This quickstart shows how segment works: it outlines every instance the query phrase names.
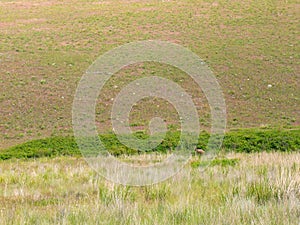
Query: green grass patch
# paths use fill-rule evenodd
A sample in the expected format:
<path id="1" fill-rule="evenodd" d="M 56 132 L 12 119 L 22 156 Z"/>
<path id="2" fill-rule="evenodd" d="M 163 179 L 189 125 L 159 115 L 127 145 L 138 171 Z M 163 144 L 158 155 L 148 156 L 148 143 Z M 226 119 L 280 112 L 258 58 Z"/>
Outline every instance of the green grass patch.
<path id="1" fill-rule="evenodd" d="M 241 159 L 235 158 L 231 159 L 223 158 L 217 158 L 210 161 L 203 161 L 199 160 L 193 161 L 191 163 L 191 167 L 193 168 L 209 166 L 219 166 L 224 167 L 233 166 L 237 165 L 240 160 Z"/>
<path id="2" fill-rule="evenodd" d="M 260 204 L 264 204 L 268 201 L 272 199 L 276 199 L 277 195 L 277 193 L 275 189 L 266 181 L 261 181 L 259 182 L 253 182 L 247 185 L 246 192 L 246 197 L 249 198 L 254 198 L 256 202 Z"/>

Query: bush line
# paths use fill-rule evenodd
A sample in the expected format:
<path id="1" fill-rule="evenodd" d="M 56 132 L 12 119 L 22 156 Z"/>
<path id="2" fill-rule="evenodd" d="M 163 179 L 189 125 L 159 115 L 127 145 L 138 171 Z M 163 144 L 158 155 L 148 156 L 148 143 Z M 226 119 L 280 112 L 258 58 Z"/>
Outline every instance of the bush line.
<path id="1" fill-rule="evenodd" d="M 284 152 L 299 151 L 300 147 L 300 126 L 299 128 L 287 130 L 277 129 L 244 129 L 226 132 L 223 142 L 222 150 L 226 152 L 244 152 L 248 153 L 266 151 L 280 151 Z M 0 151 L 0 160 L 5 160 L 13 158 L 35 158 L 44 157 L 67 156 L 81 156 L 81 152 L 80 152 L 73 136 L 55 136 L 47 138 L 31 141 L 8 148 Z M 123 154 L 135 154 L 139 153 L 137 150 L 131 149 L 120 143 L 115 135 L 111 133 L 101 134 L 100 138 L 110 153 L 116 156 Z M 168 132 L 163 142 L 151 151 L 161 152 L 163 153 L 175 148 L 178 144 L 180 136 L 180 132 Z M 205 132 L 201 132 L 198 141 L 197 147 L 205 150 L 209 137 L 209 133 Z M 147 138 L 147 135 L 141 132 L 134 134 L 143 139 Z"/>

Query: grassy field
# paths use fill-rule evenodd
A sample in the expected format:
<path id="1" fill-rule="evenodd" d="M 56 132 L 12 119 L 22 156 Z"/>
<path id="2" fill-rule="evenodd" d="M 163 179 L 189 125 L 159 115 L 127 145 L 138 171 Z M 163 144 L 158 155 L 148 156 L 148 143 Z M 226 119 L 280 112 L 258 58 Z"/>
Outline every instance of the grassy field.
<path id="1" fill-rule="evenodd" d="M 1 0 L 0 5 L 0 99 L 0 149 L 32 139 L 60 134 L 64 135 L 72 133 L 71 120 L 71 110 L 73 97 L 79 80 L 88 67 L 98 56 L 111 49 L 125 43 L 140 40 L 157 39 L 177 43 L 192 50 L 208 63 L 215 74 L 223 90 L 227 104 L 228 128 L 269 126 L 288 127 L 299 125 L 299 100 L 300 96 L 299 67 L 299 33 L 297 27 L 299 19 L 299 5 L 296 0 L 282 1 L 257 0 L 253 1 L 227 1 L 223 0 L 216 2 L 207 0 L 171 1 L 117 1 L 69 0 L 59 1 L 25 0 L 13 1 Z M 186 74 L 172 67 L 153 63 L 144 63 L 127 67 L 112 77 L 99 97 L 99 101 L 96 109 L 99 132 L 110 130 L 110 111 L 113 99 L 123 86 L 137 77 L 150 76 L 154 74 L 172 79 L 186 89 L 192 96 L 199 113 L 201 126 L 205 129 L 210 126 L 210 110 L 202 93 Z M 165 102 L 151 99 L 140 102 L 133 110 L 131 125 L 134 129 L 144 129 L 149 119 L 156 115 L 163 116 L 170 126 L 176 124 L 177 115 L 173 107 Z"/>
<path id="2" fill-rule="evenodd" d="M 199 172 L 195 164 L 199 159 L 194 157 L 183 171 L 165 182 L 156 185 L 143 187 L 129 187 L 114 185 L 100 177 L 80 158 L 61 157 L 52 159 L 46 158 L 35 160 L 9 160 L 0 163 L 0 224 L 138 224 L 231 224 L 298 225 L 300 221 L 300 153 L 260 153 L 242 154 L 227 154 L 221 163 L 216 163 L 210 166 L 203 172 Z M 143 160 L 142 156 L 138 156 Z"/>
<path id="3" fill-rule="evenodd" d="M 231 224 L 300 225 L 300 91 L 299 2 L 295 0 L 247 0 L 243 1 L 179 0 L 110 0 L 106 1 L 86 0 L 0 0 L 0 224 L 175 224 Z M 227 129 L 220 155 L 202 172 L 197 167 L 203 164 L 200 157 L 193 156 L 182 172 L 162 183 L 143 187 L 132 187 L 113 184 L 105 180 L 89 167 L 82 157 L 73 137 L 72 124 L 72 102 L 80 78 L 90 65 L 102 54 L 123 44 L 142 40 L 161 40 L 179 44 L 193 51 L 209 65 L 222 88 L 227 106 Z M 110 120 L 113 101 L 122 88 L 135 79 L 155 75 L 170 79 L 185 89 L 191 96 L 198 111 L 201 130 L 198 147 L 205 149 L 211 124 L 210 108 L 204 94 L 188 75 L 173 67 L 157 63 L 147 62 L 128 66 L 112 76 L 99 95 L 95 112 L 98 131 L 108 150 L 122 161 L 142 165 L 163 160 L 178 141 L 179 118 L 174 107 L 166 101 L 147 97 L 133 107 L 130 116 L 130 126 L 143 139 L 149 131 L 148 123 L 151 118 L 158 116 L 165 120 L 170 132 L 168 138 L 155 149 L 157 153 L 126 155 L 122 153 L 138 153 L 119 143 L 113 134 Z"/>

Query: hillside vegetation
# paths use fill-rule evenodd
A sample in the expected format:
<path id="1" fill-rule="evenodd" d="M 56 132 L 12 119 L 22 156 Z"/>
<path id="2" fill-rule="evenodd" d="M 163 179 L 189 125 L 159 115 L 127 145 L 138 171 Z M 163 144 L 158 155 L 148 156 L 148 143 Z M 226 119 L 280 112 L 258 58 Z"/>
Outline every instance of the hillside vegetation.
<path id="1" fill-rule="evenodd" d="M 261 151 L 272 152 L 276 151 L 281 152 L 292 152 L 300 150 L 300 128 L 292 130 L 266 129 L 245 129 L 233 131 L 226 133 L 220 153 L 229 152 L 246 153 L 263 152 Z M 44 139 L 35 140 L 0 151 L 0 160 L 5 160 L 13 158 L 37 158 L 42 157 L 67 156 L 76 156 L 80 157 L 81 153 L 73 136 L 57 136 Z M 119 142 L 119 141 L 114 133 L 100 135 L 100 138 L 109 152 L 114 156 L 139 154 L 143 154 L 145 152 L 138 152 L 137 150 L 131 149 Z M 163 142 L 150 152 L 163 153 L 168 153 L 176 147 L 180 139 L 180 132 L 168 132 Z M 197 147 L 206 150 L 206 146 L 209 138 L 209 133 L 203 132 L 199 137 Z M 147 138 L 146 134 L 140 132 L 135 134 L 140 138 Z"/>

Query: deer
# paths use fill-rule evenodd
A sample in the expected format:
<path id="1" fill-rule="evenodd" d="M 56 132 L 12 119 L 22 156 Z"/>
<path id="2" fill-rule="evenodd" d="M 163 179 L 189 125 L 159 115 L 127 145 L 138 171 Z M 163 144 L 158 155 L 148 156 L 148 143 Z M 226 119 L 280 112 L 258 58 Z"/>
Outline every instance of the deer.
<path id="1" fill-rule="evenodd" d="M 205 151 L 202 149 L 200 149 L 196 148 L 195 151 L 197 154 L 201 155 L 205 154 Z"/>

